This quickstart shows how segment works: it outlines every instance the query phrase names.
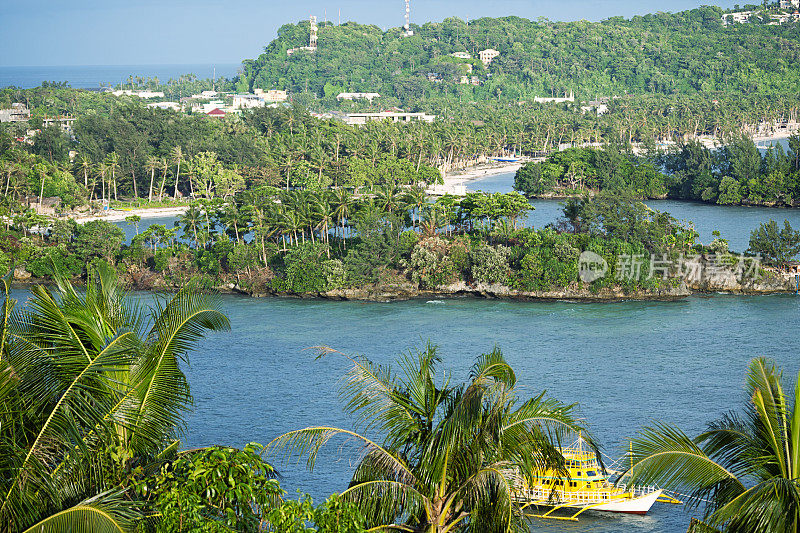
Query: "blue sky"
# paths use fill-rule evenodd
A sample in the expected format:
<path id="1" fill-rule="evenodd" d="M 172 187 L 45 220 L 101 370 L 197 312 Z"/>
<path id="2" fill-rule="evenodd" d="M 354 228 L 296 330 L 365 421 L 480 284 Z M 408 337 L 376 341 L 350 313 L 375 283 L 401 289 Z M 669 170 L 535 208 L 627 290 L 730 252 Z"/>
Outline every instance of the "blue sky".
<path id="1" fill-rule="evenodd" d="M 45 65 L 121 65 L 144 64 L 237 63 L 242 59 L 256 57 L 282 24 L 306 18 L 312 14 L 335 21 L 341 11 L 341 20 L 375 24 L 383 28 L 402 26 L 405 0 L 228 0 L 71 0 L 0 0 L 0 66 Z M 628 16 L 658 11 L 679 11 L 700 5 L 700 0 L 501 0 L 412 0 L 412 21 L 417 23 L 457 16 L 463 19 L 490 16 L 515 15 L 533 19 L 542 16 L 553 20 L 600 19 L 618 15 Z M 721 1 L 719 5 L 730 6 L 735 2 Z"/>

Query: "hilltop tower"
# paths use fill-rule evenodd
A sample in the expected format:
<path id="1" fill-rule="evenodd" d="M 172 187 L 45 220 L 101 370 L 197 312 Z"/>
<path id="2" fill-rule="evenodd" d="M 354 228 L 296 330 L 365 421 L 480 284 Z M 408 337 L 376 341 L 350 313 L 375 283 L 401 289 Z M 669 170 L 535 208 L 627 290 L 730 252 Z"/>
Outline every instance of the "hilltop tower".
<path id="1" fill-rule="evenodd" d="M 410 0 L 405 0 L 405 23 L 404 28 L 406 36 L 412 36 L 414 33 L 411 27 L 411 13 Z"/>
<path id="2" fill-rule="evenodd" d="M 310 39 L 309 48 L 313 51 L 317 49 L 318 34 L 317 17 L 311 14 L 310 19 Z"/>

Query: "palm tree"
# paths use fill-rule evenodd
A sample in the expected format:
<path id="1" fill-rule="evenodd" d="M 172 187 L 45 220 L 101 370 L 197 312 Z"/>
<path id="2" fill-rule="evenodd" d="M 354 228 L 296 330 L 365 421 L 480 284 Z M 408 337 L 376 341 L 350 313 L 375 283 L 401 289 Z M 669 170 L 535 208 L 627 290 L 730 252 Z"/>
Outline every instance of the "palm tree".
<path id="1" fill-rule="evenodd" d="M 171 156 L 173 163 L 177 164 L 177 169 L 175 177 L 174 198 L 177 199 L 178 191 L 178 187 L 180 172 L 181 163 L 183 160 L 183 154 L 181 146 L 174 146 L 171 152 Z"/>
<path id="2" fill-rule="evenodd" d="M 4 280 L 5 297 L 0 308 L 0 431 L 0 521 L 3 531 L 126 531 L 139 513 L 140 503 L 133 490 L 123 485 L 126 464 L 146 466 L 153 458 L 177 449 L 176 436 L 182 413 L 191 402 L 188 384 L 178 362 L 208 330 L 228 329 L 228 320 L 206 296 L 188 286 L 167 302 L 147 310 L 128 299 L 110 267 L 100 267 L 91 273 L 86 289 L 79 292 L 56 275 L 57 285 L 53 291 L 43 286 L 31 287 L 32 296 L 23 310 L 13 310 L 15 302 L 9 297 L 9 282 Z M 112 458 L 112 452 L 128 459 L 121 464 Z"/>
<path id="3" fill-rule="evenodd" d="M 540 396 L 520 403 L 516 394 L 516 377 L 498 349 L 479 357 L 472 369 L 469 382 L 460 386 L 451 385 L 450 377 L 438 371 L 440 360 L 435 347 L 428 345 L 424 349 L 402 356 L 399 361 L 400 372 L 395 374 L 390 367 L 379 366 L 362 357 L 347 357 L 351 365 L 340 391 L 348 412 L 357 418 L 357 425 L 369 431 L 383 433 L 383 442 L 379 443 L 356 432 L 327 426 L 306 428 L 281 435 L 267 446 L 268 454 L 307 455 L 309 468 L 314 468 L 319 450 L 335 436 L 342 436 L 357 444 L 359 457 L 349 487 L 341 493 L 342 500 L 355 502 L 364 513 L 371 531 L 395 530 L 416 533 L 443 533 L 453 531 L 527 531 L 520 508 L 514 503 L 511 473 L 521 475 L 532 484 L 534 476 L 549 467 L 564 472 L 564 460 L 560 452 L 561 443 L 569 434 L 583 429 L 573 416 L 573 407 Z M 320 356 L 338 351 L 323 347 Z"/>
<path id="4" fill-rule="evenodd" d="M 160 166 L 160 160 L 154 156 L 148 156 L 146 163 L 146 169 L 151 172 L 151 176 L 149 188 L 148 198 L 148 202 L 152 203 L 153 196 L 154 178 L 155 172 Z"/>
<path id="5" fill-rule="evenodd" d="M 118 201 L 117 190 L 116 176 L 116 172 L 119 168 L 119 157 L 116 152 L 112 152 L 107 155 L 105 163 L 107 170 L 111 172 L 110 186 L 113 186 L 114 198 L 115 201 Z"/>
<path id="6" fill-rule="evenodd" d="M 697 525 L 697 531 L 716 531 L 764 533 L 794 533 L 800 530 L 800 379 L 795 385 L 793 406 L 787 398 L 781 384 L 782 376 L 772 363 L 762 357 L 752 360 L 748 370 L 746 389 L 748 401 L 744 414 L 730 413 L 710 425 L 708 430 L 693 439 L 674 426 L 661 423 L 642 431 L 640 437 L 633 440 L 629 459 L 631 467 L 626 474 L 631 483 L 658 483 L 666 488 L 678 490 L 688 494 L 688 503 L 695 507 L 705 503 L 704 522 Z"/>
<path id="7" fill-rule="evenodd" d="M 203 212 L 195 204 L 191 204 L 175 223 L 175 226 L 180 226 L 184 233 L 188 235 L 191 229 L 195 248 L 199 247 L 199 243 L 197 230 L 198 226 L 203 221 Z"/>
<path id="8" fill-rule="evenodd" d="M 4 161 L 0 161 L 0 171 L 6 175 L 6 181 L 4 189 L 4 196 L 8 196 L 8 193 L 11 181 L 11 177 L 17 169 L 15 164 L 10 161 L 2 160 Z"/>
<path id="9" fill-rule="evenodd" d="M 421 214 L 422 206 L 427 203 L 427 195 L 424 188 L 417 186 L 409 190 L 406 194 L 406 201 L 410 206 L 414 206 L 416 210 L 416 216 L 412 215 L 412 225 L 417 227 Z"/>
<path id="10" fill-rule="evenodd" d="M 79 168 L 83 171 L 84 179 L 84 185 L 88 190 L 88 174 L 92 164 L 91 160 L 88 155 L 82 153 L 76 161 Z"/>
<path id="11" fill-rule="evenodd" d="M 329 228 L 333 225 L 334 221 L 333 209 L 329 201 L 329 193 L 322 191 L 316 194 L 312 194 L 311 199 L 311 207 L 316 221 L 318 221 L 314 229 L 320 230 L 320 237 L 326 244 L 329 243 Z M 328 258 L 330 258 L 330 250 L 328 247 L 326 251 Z"/>
<path id="12" fill-rule="evenodd" d="M 168 162 L 167 158 L 161 158 L 161 166 L 163 167 L 161 181 L 159 188 L 158 197 L 158 201 L 161 203 L 165 187 L 168 168 Z"/>
<path id="13" fill-rule="evenodd" d="M 345 222 L 346 222 L 352 214 L 353 203 L 353 198 L 347 189 L 340 188 L 333 191 L 332 201 L 333 213 L 335 220 L 339 223 L 345 248 L 346 248 Z"/>

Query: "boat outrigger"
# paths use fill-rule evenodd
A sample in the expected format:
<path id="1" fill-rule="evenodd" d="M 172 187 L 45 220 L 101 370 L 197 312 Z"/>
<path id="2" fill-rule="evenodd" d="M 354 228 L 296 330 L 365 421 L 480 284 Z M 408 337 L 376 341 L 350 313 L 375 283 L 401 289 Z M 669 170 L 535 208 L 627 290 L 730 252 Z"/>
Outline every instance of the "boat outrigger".
<path id="1" fill-rule="evenodd" d="M 589 448 L 584 446 L 585 442 L 580 434 L 577 441 L 570 446 L 561 450 L 568 475 L 550 470 L 534 477 L 534 483 L 530 485 L 519 473 L 510 475 L 513 486 L 515 500 L 522 505 L 523 510 L 533 508 L 544 511 L 529 516 L 578 521 L 578 516 L 587 511 L 599 511 L 645 515 L 655 502 L 678 504 L 683 503 L 657 487 L 627 486 L 618 482 L 612 483 L 609 474 L 598 461 L 595 453 Z M 556 515 L 555 512 L 566 510 L 570 512 L 569 516 Z"/>

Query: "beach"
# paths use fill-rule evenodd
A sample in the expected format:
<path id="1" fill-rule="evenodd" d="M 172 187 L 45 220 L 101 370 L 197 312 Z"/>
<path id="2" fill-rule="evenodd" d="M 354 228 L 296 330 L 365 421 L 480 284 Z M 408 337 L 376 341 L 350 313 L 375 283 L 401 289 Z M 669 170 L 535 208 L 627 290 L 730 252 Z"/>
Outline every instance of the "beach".
<path id="1" fill-rule="evenodd" d="M 443 177 L 444 184 L 438 185 L 434 185 L 428 188 L 426 192 L 431 195 L 440 196 L 447 194 L 462 196 L 466 194 L 466 183 L 482 178 L 494 175 L 515 172 L 522 167 L 522 163 L 494 163 L 490 164 L 481 164 L 467 170 L 459 171 L 448 174 Z"/>
<path id="2" fill-rule="evenodd" d="M 188 208 L 188 206 L 183 207 L 140 208 L 122 210 L 116 209 L 111 209 L 101 214 L 84 215 L 70 216 L 79 223 L 83 223 L 96 220 L 103 220 L 111 222 L 115 222 L 124 221 L 127 217 L 134 216 L 138 216 L 143 219 L 150 218 L 158 218 L 182 215 Z"/>

